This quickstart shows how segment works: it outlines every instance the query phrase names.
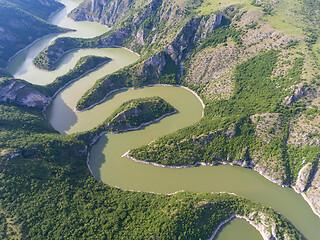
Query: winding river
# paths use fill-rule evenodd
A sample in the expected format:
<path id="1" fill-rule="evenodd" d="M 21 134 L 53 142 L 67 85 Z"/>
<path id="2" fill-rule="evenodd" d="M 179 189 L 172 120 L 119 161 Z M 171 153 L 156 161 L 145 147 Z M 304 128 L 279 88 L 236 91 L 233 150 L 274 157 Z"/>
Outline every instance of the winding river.
<path id="1" fill-rule="evenodd" d="M 93 49 L 79 50 L 68 53 L 59 63 L 57 70 L 48 72 L 37 69 L 32 65 L 32 59 L 57 36 L 86 37 L 93 37 L 109 30 L 107 28 L 96 23 L 84 22 L 75 22 L 67 18 L 66 14 L 79 4 L 82 0 L 61 0 L 67 7 L 53 15 L 49 21 L 60 26 L 76 29 L 78 31 L 57 35 L 48 36 L 36 42 L 15 56 L 11 61 L 8 70 L 16 77 L 24 79 L 32 83 L 43 85 L 53 81 L 56 77 L 65 74 L 82 56 L 91 55 L 105 56 L 110 57 L 113 61 L 71 84 L 57 95 L 45 113 L 52 126 L 62 134 L 68 134 L 91 129 L 102 122 L 116 109 L 124 102 L 131 99 L 149 96 L 160 96 L 173 105 L 179 112 L 141 130 L 118 134 L 109 134 L 100 138 L 91 151 L 89 164 L 96 178 L 111 186 L 116 186 L 126 190 L 145 191 L 168 194 L 181 190 L 197 192 L 232 192 L 249 199 L 270 206 L 290 220 L 307 239 L 314 240 L 320 239 L 320 219 L 314 214 L 309 206 L 300 195 L 296 194 L 292 189 L 279 187 L 252 170 L 239 167 L 224 166 L 184 168 L 180 169 L 162 168 L 144 164 L 136 163 L 129 159 L 120 157 L 129 150 L 147 144 L 157 138 L 176 131 L 181 128 L 195 124 L 201 119 L 202 106 L 197 97 L 185 89 L 171 86 L 158 86 L 139 89 L 120 91 L 109 96 L 106 100 L 89 111 L 75 113 L 74 108 L 78 100 L 93 83 L 98 79 L 138 60 L 139 56 L 125 49 Z M 241 239 L 251 240 L 262 239 L 259 233 L 250 225 L 243 220 L 236 219 L 224 227 L 216 239 L 220 240 Z"/>

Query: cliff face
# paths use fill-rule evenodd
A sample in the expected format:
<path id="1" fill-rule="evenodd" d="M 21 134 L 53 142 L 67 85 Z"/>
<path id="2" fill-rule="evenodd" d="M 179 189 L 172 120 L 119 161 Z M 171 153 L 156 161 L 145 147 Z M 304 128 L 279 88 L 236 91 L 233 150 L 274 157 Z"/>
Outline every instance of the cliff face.
<path id="1" fill-rule="evenodd" d="M 28 84 L 18 80 L 14 79 L 2 79 L 0 83 L 0 102 L 7 102 L 14 103 L 18 105 L 37 108 L 42 109 L 50 103 L 51 99 L 46 96 L 37 90 L 28 85 Z"/>
<path id="2" fill-rule="evenodd" d="M 184 63 L 194 46 L 201 40 L 202 32 L 203 31 L 207 34 L 212 33 L 215 28 L 221 24 L 222 14 L 218 13 L 210 16 L 211 21 L 205 21 L 201 18 L 192 18 L 177 32 L 176 36 L 169 45 L 168 45 L 161 51 L 151 57 L 132 67 L 133 71 L 131 75 L 128 70 L 123 76 L 113 75 L 107 76 L 100 80 L 101 84 L 97 85 L 78 103 L 77 108 L 79 110 L 83 110 L 91 107 L 92 104 L 99 102 L 112 91 L 121 88 L 131 86 L 136 87 L 140 85 L 135 85 L 137 79 L 143 80 L 145 82 L 138 84 L 169 83 L 177 83 L 175 82 L 167 82 L 166 76 L 170 80 L 179 78 L 182 74 Z M 61 51 L 49 51 L 58 45 L 54 44 L 48 48 L 46 56 L 48 58 Z M 110 46 L 110 42 L 103 39 L 102 38 L 100 46 Z M 121 32 L 123 38 L 130 36 L 129 33 L 118 30 L 117 32 Z M 113 39 L 115 35 L 114 33 L 107 38 Z M 59 46 L 64 47 L 61 44 Z"/>
<path id="3" fill-rule="evenodd" d="M 169 45 L 164 48 L 164 50 L 143 62 L 140 67 L 143 70 L 139 73 L 145 77 L 159 77 L 162 75 L 167 73 L 174 68 L 180 75 L 183 69 L 183 64 L 194 47 L 202 38 L 212 34 L 213 30 L 221 24 L 222 14 L 218 13 L 219 14 L 212 14 L 207 22 L 204 18 L 193 18 L 188 21 L 183 27 L 174 39 Z"/>
<path id="4" fill-rule="evenodd" d="M 313 210 L 319 217 L 320 215 L 320 178 L 319 159 L 319 155 L 316 160 L 312 163 L 307 163 L 299 172 L 295 186 L 293 187 L 295 191 L 303 195 L 306 199 Z"/>
<path id="5" fill-rule="evenodd" d="M 97 22 L 101 24 L 111 27 L 117 22 L 124 17 L 130 6 L 133 0 L 115 0 L 111 1 L 101 0 L 86 0 L 81 4 L 69 14 L 69 17 L 77 21 L 87 21 L 85 20 Z"/>

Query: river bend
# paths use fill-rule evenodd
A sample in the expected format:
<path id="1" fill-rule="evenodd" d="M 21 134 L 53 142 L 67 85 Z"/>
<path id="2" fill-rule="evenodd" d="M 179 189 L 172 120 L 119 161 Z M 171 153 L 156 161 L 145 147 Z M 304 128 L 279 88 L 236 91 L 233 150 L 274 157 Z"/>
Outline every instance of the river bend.
<path id="1" fill-rule="evenodd" d="M 170 86 L 159 86 L 133 90 L 120 91 L 111 95 L 101 104 L 88 111 L 79 113 L 74 111 L 76 103 L 84 93 L 98 79 L 138 60 L 139 56 L 129 51 L 121 48 L 115 49 L 110 48 L 77 50 L 69 53 L 60 60 L 56 71 L 48 72 L 35 68 L 32 64 L 32 59 L 54 39 L 61 36 L 80 37 L 93 37 L 108 31 L 107 28 L 96 23 L 84 22 L 75 22 L 67 18 L 66 14 L 79 4 L 81 0 L 61 0 L 67 7 L 53 15 L 49 21 L 60 26 L 74 29 L 78 31 L 45 37 L 36 42 L 18 54 L 11 60 L 8 69 L 15 77 L 21 78 L 35 84 L 44 85 L 51 82 L 57 77 L 68 72 L 82 56 L 90 55 L 105 56 L 112 58 L 111 62 L 77 81 L 71 84 L 58 94 L 48 108 L 45 113 L 52 126 L 62 134 L 68 134 L 91 129 L 101 123 L 116 109 L 124 102 L 130 99 L 151 96 L 160 96 L 173 105 L 180 112 L 140 130 L 118 134 L 109 134 L 101 137 L 91 150 L 89 164 L 96 178 L 109 185 L 129 190 L 162 193 L 171 193 L 181 190 L 197 192 L 232 192 L 249 199 L 270 206 L 290 220 L 307 239 L 314 240 L 320 239 L 320 219 L 314 214 L 309 206 L 300 195 L 296 194 L 292 189 L 279 187 L 252 170 L 239 167 L 224 166 L 187 168 L 181 169 L 163 168 L 145 164 L 136 163 L 129 159 L 120 157 L 127 151 L 149 143 L 155 139 L 196 123 L 201 119 L 202 107 L 200 101 L 190 92 L 182 88 Z M 243 220 L 233 220 L 218 236 L 218 240 L 241 239 L 252 240 L 261 238 L 258 232 Z"/>

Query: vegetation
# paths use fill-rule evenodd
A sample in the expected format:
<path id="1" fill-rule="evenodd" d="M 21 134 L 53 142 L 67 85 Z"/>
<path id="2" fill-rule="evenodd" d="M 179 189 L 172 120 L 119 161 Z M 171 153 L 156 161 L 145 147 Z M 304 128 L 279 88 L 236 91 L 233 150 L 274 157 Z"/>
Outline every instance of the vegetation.
<path id="1" fill-rule="evenodd" d="M 14 149 L 23 154 L 0 164 L 0 179 L 1 183 L 0 194 L 0 207 L 13 214 L 19 230 L 25 237 L 30 239 L 59 238 L 65 239 L 69 238 L 86 239 L 96 237 L 103 239 L 193 239 L 208 238 L 219 224 L 233 214 L 237 214 L 247 216 L 251 213 L 258 212 L 264 214 L 277 223 L 276 230 L 279 235 L 287 234 L 293 239 L 301 239 L 301 236 L 288 221 L 271 209 L 236 196 L 227 194 L 206 194 L 180 193 L 171 196 L 125 191 L 110 187 L 95 180 L 88 170 L 86 163 L 86 153 L 81 153 L 85 146 L 84 142 L 74 136 L 61 136 L 50 127 L 39 112 L 20 107 L 0 104 L 3 111 L 0 115 L 1 120 L 16 125 L 11 130 L 6 123 L 0 133 L 12 131 L 10 136 L 2 136 L 1 143 L 1 149 Z M 141 99 L 121 107 L 122 111 L 133 106 L 139 106 Z M 151 100 L 161 101 L 158 97 Z"/>
<path id="2" fill-rule="evenodd" d="M 67 37 L 59 38 L 55 40 L 47 47 L 43 50 L 41 52 L 33 61 L 34 65 L 41 69 L 48 70 L 50 71 L 55 69 L 57 61 L 59 60 L 61 56 L 67 52 L 78 49 L 90 48 L 109 47 L 114 47 L 114 43 L 107 46 L 103 45 L 103 40 L 104 40 L 114 33 L 112 31 L 104 34 L 100 36 L 93 38 L 86 39 L 82 38 L 73 38 Z M 49 52 L 56 51 L 59 49 L 59 52 L 62 52 L 62 54 L 53 53 L 53 55 L 50 55 Z"/>
<path id="3" fill-rule="evenodd" d="M 138 127 L 145 123 L 148 123 L 165 115 L 175 112 L 174 107 L 166 102 L 160 97 L 150 97 L 148 98 L 137 99 L 131 100 L 125 103 L 115 112 L 110 116 L 111 121 L 109 122 L 109 126 L 116 127 L 123 125 L 128 125 L 134 127 Z M 117 129 L 112 130 L 117 132 Z"/>
<path id="4" fill-rule="evenodd" d="M 277 60 L 277 52 L 272 50 L 249 60 L 240 65 L 235 69 L 234 76 L 235 87 L 233 97 L 229 100 L 225 100 L 208 102 L 205 113 L 205 117 L 201 122 L 201 127 L 191 127 L 169 136 L 159 139 L 153 144 L 131 151 L 132 156 L 138 159 L 149 161 L 153 161 L 167 165 L 178 165 L 193 164 L 200 161 L 207 162 L 238 160 L 244 154 L 248 154 L 248 151 L 256 148 L 257 144 L 254 138 L 254 129 L 248 117 L 253 114 L 267 112 L 273 112 L 277 110 L 281 102 L 281 91 L 274 88 L 274 84 L 270 80 L 270 76 Z M 191 136 L 198 136 L 202 134 L 210 136 L 210 132 L 215 131 L 219 131 L 211 136 L 212 139 L 205 141 L 201 137 L 194 140 Z M 231 138 L 225 134 L 231 123 L 234 127 L 235 137 Z M 188 139 L 188 141 L 184 141 L 181 145 L 181 139 Z"/>
<path id="5" fill-rule="evenodd" d="M 206 105 L 204 118 L 197 124 L 157 140 L 151 144 L 131 151 L 132 156 L 141 160 L 176 166 L 200 162 L 215 163 L 219 162 L 238 163 L 248 166 L 255 164 L 277 183 L 291 185 L 295 182 L 299 171 L 306 163 L 319 161 L 319 144 L 301 146 L 288 143 L 293 119 L 303 114 L 310 121 L 319 115 L 318 108 L 309 106 L 315 99 L 319 84 L 316 75 L 309 79 L 305 79 L 307 61 L 311 61 L 316 54 L 314 48 L 318 42 L 317 21 L 317 11 L 312 12 L 311 8 L 319 8 L 318 1 L 301 0 L 303 8 L 295 12 L 310 19 L 312 28 L 298 31 L 308 33 L 305 38 L 289 40 L 274 47 L 263 39 L 264 35 L 272 36 L 272 43 L 282 37 L 250 15 L 250 9 L 263 9 L 265 21 L 270 16 L 281 26 L 289 25 L 280 17 L 279 9 L 274 1 L 263 1 L 259 4 L 249 5 L 253 1 L 241 0 L 249 9 L 227 9 L 231 14 L 224 12 L 224 20 L 233 19 L 236 24 L 226 23 L 204 39 L 193 42 L 199 32 L 195 30 L 196 23 L 209 18 L 200 14 L 211 13 L 219 8 L 212 0 L 204 0 L 207 5 L 185 0 L 174 5 L 168 4 L 166 11 L 161 11 L 155 0 L 150 7 L 149 1 L 140 1 L 141 6 L 133 5 L 110 33 L 91 39 L 59 38 L 33 61 L 38 67 L 51 70 L 63 53 L 78 48 L 114 46 L 114 42 L 130 47 L 143 55 L 140 62 L 98 80 L 77 104 L 77 109 L 85 109 L 100 101 L 111 91 L 126 87 L 137 87 L 153 83 L 183 84 L 200 93 L 206 85 L 193 85 L 184 81 L 181 63 L 187 71 L 190 58 L 207 48 L 216 48 L 221 45 L 228 47 L 231 42 L 235 44 L 240 53 L 248 52 L 230 73 L 234 91 L 230 98 L 222 100 L 204 99 Z M 247 217 L 253 215 L 259 220 L 259 213 L 265 215 L 268 220 L 275 223 L 277 235 L 282 237 L 286 234 L 293 239 L 302 239 L 300 235 L 288 221 L 271 209 L 237 196 L 226 194 L 207 194 L 181 193 L 170 196 L 125 191 L 107 186 L 95 180 L 91 175 L 86 164 L 88 148 L 93 137 L 106 130 L 117 131 L 128 127 L 137 126 L 174 111 L 172 107 L 159 98 L 133 100 L 125 104 L 101 125 L 91 131 L 71 136 L 61 136 L 49 125 L 40 112 L 11 104 L 0 104 L 0 182 L 0 208 L 12 213 L 21 233 L 29 239 L 86 239 L 94 237 L 101 239 L 198 239 L 208 238 L 219 224 L 235 213 Z M 80 60 L 75 69 L 42 89 L 52 95 L 61 87 L 108 59 L 87 57 Z M 155 67 L 145 63 L 156 54 L 162 62 Z M 0 232 L 5 238 L 8 227 L 0 213 L 0 222 L 4 226 Z M 248 31 L 259 40 L 249 44 L 245 41 Z M 288 67 L 279 75 L 274 73 L 281 64 Z M 138 31 L 142 35 L 143 45 L 136 42 Z M 294 58 L 283 61 L 289 55 L 296 53 Z M 168 46 L 173 48 L 174 52 L 162 50 Z M 142 108 L 142 115 L 132 113 Z M 20 154 L 9 161 L 12 153 Z M 143 14 L 151 8 L 152 14 Z M 240 26 L 241 20 L 246 27 Z M 247 14 L 247 19 L 241 19 Z M 264 129 L 259 129 L 264 124 Z"/>
<path id="6" fill-rule="evenodd" d="M 43 87 L 44 91 L 48 92 L 49 95 L 52 96 L 61 88 L 68 84 L 72 81 L 74 81 L 78 79 L 88 73 L 95 70 L 99 67 L 111 61 L 111 59 L 107 57 L 91 56 L 86 56 L 79 59 L 74 68 L 64 75 L 55 79 L 55 81 Z"/>
<path id="7" fill-rule="evenodd" d="M 32 1 L 32 3 L 28 2 L 26 5 L 24 1 L 20 1 L 18 0 L 12 1 L 0 0 L 0 11 L 1 15 L 0 22 L 0 27 L 2 30 L 2 36 L 0 39 L 0 45 L 2 50 L 0 50 L 1 55 L 0 60 L 0 68 L 5 68 L 10 58 L 15 54 L 30 44 L 34 41 L 43 36 L 55 33 L 63 32 L 68 31 L 48 23 L 42 19 L 33 15 L 28 11 L 32 9 L 31 5 L 36 4 L 34 5 L 40 4 L 40 1 Z M 50 13 L 56 10 L 62 5 L 57 4 L 50 10 L 46 7 L 42 7 L 40 12 L 44 14 Z M 13 3 L 17 3 L 20 2 L 26 8 L 21 8 L 21 5 L 16 5 Z"/>
<path id="8" fill-rule="evenodd" d="M 124 103 L 110 116 L 101 124 L 90 131 L 81 134 L 77 134 L 78 138 L 83 139 L 89 145 L 91 145 L 93 139 L 105 132 L 113 132 L 117 133 L 119 132 L 133 130 L 138 128 L 144 125 L 163 117 L 176 112 L 173 106 L 168 103 L 159 97 L 148 97 L 146 98 L 134 99 Z"/>
<path id="9" fill-rule="evenodd" d="M 113 91 L 118 89 L 132 87 L 136 87 L 140 86 L 138 79 L 135 75 L 131 74 L 130 70 L 127 67 L 113 74 L 104 77 L 96 81 L 96 82 L 92 88 L 86 91 L 86 92 L 77 103 L 76 108 L 78 110 L 84 110 L 88 108 L 94 104 L 101 101 L 109 94 Z M 95 92 L 95 94 L 91 93 Z M 139 79 L 142 80 L 144 79 Z"/>
<path id="10" fill-rule="evenodd" d="M 3 216 L 5 215 L 1 213 L 0 216 L 0 238 L 4 240 L 8 240 L 9 238 L 8 234 L 7 233 L 7 228 L 8 228 L 5 216 Z"/>
<path id="11" fill-rule="evenodd" d="M 138 87 L 156 83 L 169 84 L 181 84 L 186 85 L 186 82 L 179 82 L 178 78 L 180 71 L 179 64 L 173 61 L 171 57 L 166 52 L 162 52 L 159 54 L 163 54 L 165 63 L 160 74 L 154 73 L 154 69 L 150 66 L 147 67 L 143 66 L 144 62 L 143 60 L 133 66 L 127 67 L 115 73 L 109 75 L 98 80 L 97 81 L 94 86 L 85 93 L 78 102 L 76 106 L 77 110 L 83 110 L 88 108 L 97 102 L 101 101 L 107 95 L 114 90 L 127 87 Z M 218 28 L 198 47 L 193 50 L 190 58 L 200 50 L 207 46 L 215 47 L 219 43 L 226 42 L 229 37 L 233 38 L 241 46 L 241 31 L 228 26 L 228 21 L 225 20 L 224 26 Z M 136 73 L 140 67 L 144 67 L 150 74 L 142 76 Z M 188 69 L 188 59 L 185 63 L 185 69 Z"/>
<path id="12" fill-rule="evenodd" d="M 15 5 L 21 9 L 36 16 L 45 20 L 49 20 L 48 19 L 52 13 L 53 14 L 55 12 L 59 9 L 63 7 L 63 6 L 64 5 L 59 2 L 53 0 L 49 0 L 45 3 L 39 0 L 28 1 L 18 0 L 5 0 L 5 1 Z"/>

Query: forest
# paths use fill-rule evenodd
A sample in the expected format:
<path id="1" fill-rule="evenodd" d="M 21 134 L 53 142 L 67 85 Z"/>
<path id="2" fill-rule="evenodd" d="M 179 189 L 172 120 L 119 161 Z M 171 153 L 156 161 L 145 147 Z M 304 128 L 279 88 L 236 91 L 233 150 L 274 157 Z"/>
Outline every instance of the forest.
<path id="1" fill-rule="evenodd" d="M 120 18 L 111 32 L 91 39 L 71 38 L 58 38 L 32 61 L 37 67 L 47 70 L 55 69 L 61 53 L 80 48 L 115 47 L 115 42 L 141 53 L 141 59 L 134 64 L 97 80 L 93 87 L 87 91 L 77 104 L 77 110 L 85 110 L 104 99 L 110 92 L 122 88 L 138 87 L 159 83 L 183 85 L 195 91 L 205 103 L 204 117 L 197 124 L 157 139 L 149 145 L 130 150 L 130 155 L 139 160 L 173 166 L 181 166 L 202 162 L 214 164 L 229 163 L 253 168 L 254 164 L 265 167 L 266 175 L 277 176 L 281 186 L 291 186 L 296 183 L 300 169 L 308 163 L 318 166 L 320 145 L 310 140 L 318 136 L 317 132 L 297 133 L 292 137 L 293 130 L 306 125 L 315 130 L 319 110 L 316 98 L 320 79 L 314 61 L 317 57 L 318 32 L 317 13 L 312 11 L 314 7 L 319 8 L 319 1 L 303 0 L 301 9 L 295 12 L 302 19 L 308 19 L 310 29 L 298 28 L 306 36 L 297 40 L 263 25 L 272 18 L 277 20 L 281 13 L 268 1 L 253 2 L 240 6 L 231 6 L 220 12 L 216 10 L 204 15 L 201 9 L 202 1 L 186 1 L 182 11 L 170 2 L 165 6 L 158 1 L 141 1 L 141 4 L 149 3 L 143 7 L 134 5 Z M 23 239 L 208 239 L 220 224 L 234 215 L 244 216 L 258 224 L 267 224 L 267 230 L 276 234 L 279 239 L 304 239 L 295 227 L 275 210 L 233 194 L 223 193 L 203 193 L 181 192 L 171 195 L 126 191 L 105 184 L 96 180 L 88 170 L 87 159 L 93 140 L 104 132 L 126 131 L 175 112 L 174 107 L 157 97 L 133 100 L 125 103 L 100 125 L 90 131 L 64 136 L 59 134 L 46 120 L 41 110 L 20 106 L 14 103 L 0 102 L 0 238 L 12 240 L 15 227 Z M 225 50 L 225 58 L 234 48 L 240 57 L 227 63 L 230 69 L 208 64 L 204 72 L 216 71 L 227 72 L 208 83 L 201 82 L 204 77 L 199 78 L 199 84 L 192 84 L 186 77 L 194 59 L 199 58 L 203 64 L 212 60 L 200 56 L 208 51 L 217 55 Z M 74 69 L 47 86 L 31 86 L 52 97 L 64 86 L 112 60 L 108 58 L 89 56 L 79 59 Z M 224 98 L 208 98 L 204 90 L 215 81 L 221 83 L 230 76 L 231 96 Z M 210 32 L 205 23 L 218 13 L 222 14 L 221 23 Z M 142 30 L 144 45 L 136 43 L 137 33 Z M 262 14 L 257 21 L 250 14 L 252 10 Z M 0 85 L 7 83 L 12 78 L 1 78 Z M 305 144 L 299 137 L 304 134 L 308 137 Z M 0 75 L 9 76 L 7 72 L 0 69 Z M 143 18 L 148 11 L 154 11 L 149 17 Z M 265 124 L 269 118 L 275 120 L 270 124 Z M 204 38 L 200 38 L 205 30 L 208 35 Z M 11 223 L 7 220 L 9 215 L 13 218 Z M 204 7 L 210 9 L 208 2 Z M 261 130 L 262 125 L 268 126 Z"/>

